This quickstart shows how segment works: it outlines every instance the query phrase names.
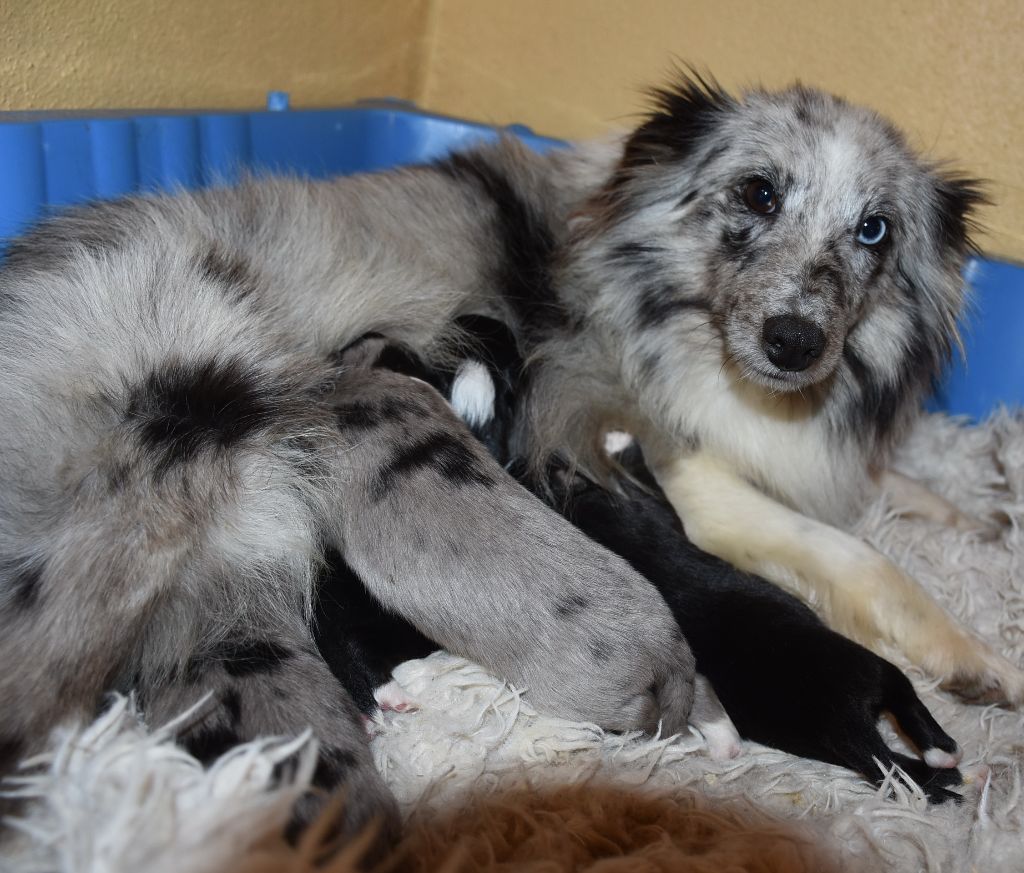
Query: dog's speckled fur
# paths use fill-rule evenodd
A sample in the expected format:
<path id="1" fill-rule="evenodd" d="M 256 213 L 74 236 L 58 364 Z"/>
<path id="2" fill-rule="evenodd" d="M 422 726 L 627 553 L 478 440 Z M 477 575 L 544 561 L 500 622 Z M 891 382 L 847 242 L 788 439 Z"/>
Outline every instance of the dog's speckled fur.
<path id="1" fill-rule="evenodd" d="M 620 421 L 641 435 L 695 541 L 737 560 L 766 544 L 746 543 L 734 556 L 712 509 L 694 513 L 692 487 L 734 519 L 738 508 L 721 482 L 738 473 L 803 510 L 831 519 L 844 515 L 872 463 L 880 463 L 951 344 L 973 188 L 920 162 L 877 116 L 802 88 L 740 101 L 685 81 L 625 144 L 536 155 L 509 140 L 431 166 L 327 182 L 253 181 L 234 188 L 99 204 L 47 222 L 11 245 L 0 275 L 0 599 L 0 770 L 31 750 L 58 719 L 96 705 L 105 689 L 135 687 L 153 713 L 216 689 L 203 739 L 210 748 L 264 732 L 291 733 L 311 724 L 328 748 L 321 783 L 361 785 L 349 823 L 392 809 L 369 760 L 355 708 L 315 653 L 309 627 L 311 596 L 324 549 L 336 548 L 383 601 L 444 644 L 529 687 L 538 706 L 612 727 L 682 727 L 693 695 L 693 659 L 667 608 L 642 578 L 526 494 L 478 448 L 451 414 L 413 391 L 338 368 L 336 350 L 376 330 L 435 361 L 443 359 L 454 316 L 489 313 L 513 325 L 532 361 L 530 444 L 592 462 L 602 426 Z M 725 311 L 735 290 L 749 319 L 761 316 L 745 289 L 766 289 L 772 306 L 804 306 L 825 324 L 831 344 L 800 392 L 777 393 L 798 385 L 750 377 L 744 318 Z M 924 663 L 964 684 L 1017 698 L 1016 673 L 948 622 L 911 620 L 913 651 L 948 653 Z M 735 189 L 753 173 L 772 174 L 791 209 L 770 225 L 753 225 L 735 204 Z M 894 242 L 879 261 L 846 240 L 866 208 L 894 210 Z M 612 669 L 589 654 L 594 638 L 622 650 Z M 883 573 L 860 554 L 849 566 Z M 883 592 L 891 579 L 866 579 Z"/>
<path id="2" fill-rule="evenodd" d="M 768 577 L 816 605 L 834 628 L 871 647 L 895 644 L 949 687 L 972 699 L 1024 703 L 1024 673 L 947 616 L 902 570 L 835 526 L 849 524 L 878 486 L 893 487 L 885 471 L 892 447 L 905 432 L 957 341 L 956 322 L 966 299 L 961 272 L 968 252 L 971 212 L 981 198 L 975 182 L 950 174 L 914 154 L 900 133 L 874 113 L 805 87 L 733 98 L 712 84 L 691 80 L 656 94 L 654 112 L 624 143 L 620 156 L 600 190 L 573 211 L 554 281 L 576 335 L 556 334 L 530 351 L 536 362 L 531 423 L 538 464 L 561 444 L 577 447 L 577 460 L 599 474 L 606 465 L 599 435 L 612 428 L 638 435 L 692 541 L 745 570 Z M 791 370 L 775 365 L 769 335 L 770 319 L 792 319 L 821 336 L 806 366 Z M 866 221 L 882 217 L 888 232 L 873 246 L 860 241 Z M 749 203 L 750 185 L 772 190 L 772 211 L 763 214 Z M 936 501 L 924 499 L 915 507 L 934 516 Z"/>
<path id="3" fill-rule="evenodd" d="M 805 604 L 765 580 L 741 572 L 692 546 L 682 531 L 678 517 L 660 493 L 634 443 L 615 458 L 634 479 L 620 483 L 616 494 L 554 462 L 541 483 L 527 476 L 525 483 L 592 539 L 623 557 L 657 588 L 672 610 L 696 658 L 698 694 L 690 720 L 706 738 L 712 757 L 721 760 L 740 754 L 739 736 L 793 753 L 847 766 L 880 786 L 885 771 L 897 764 L 918 783 L 933 802 L 961 798 L 950 789 L 963 781 L 955 766 L 963 754 L 916 695 L 908 679 L 894 665 L 826 627 Z M 509 454 L 506 433 L 514 428 L 521 409 L 522 364 L 513 335 L 496 322 L 473 317 L 458 322 L 470 344 L 463 359 L 444 370 L 429 370 L 408 351 L 369 338 L 363 346 L 365 363 L 396 370 L 435 386 L 507 470 L 526 473 L 522 460 Z M 355 690 L 362 684 L 384 685 L 399 662 L 432 651 L 426 640 L 409 651 L 410 625 L 357 591 L 334 615 L 335 631 L 354 639 L 344 661 L 325 653 L 329 665 Z M 881 712 L 889 712 L 922 755 L 922 760 L 894 752 L 880 734 L 878 725 Z M 720 708 L 701 711 L 704 700 Z M 374 629 L 372 634 L 360 633 L 363 623 Z"/>
<path id="4" fill-rule="evenodd" d="M 476 308 L 515 320 L 524 294 L 514 258 L 524 244 L 546 258 L 564 208 L 556 195 L 572 155 L 540 160 L 512 141 L 436 166 L 316 184 L 289 180 L 253 181 L 235 188 L 97 204 L 51 220 L 10 246 L 0 280 L 0 629 L 0 770 L 34 750 L 58 719 L 97 707 L 106 689 L 136 689 L 154 720 L 213 691 L 206 717 L 183 739 L 204 758 L 257 734 L 294 734 L 312 725 L 324 749 L 315 785 L 323 790 L 346 782 L 357 799 L 345 808 L 351 827 L 376 814 L 394 821 L 393 803 L 372 767 L 357 709 L 315 650 L 310 629 L 312 594 L 325 549 L 336 549 L 380 599 L 450 650 L 472 657 L 529 691 L 537 706 L 612 729 L 679 730 L 685 726 L 693 694 L 693 658 L 671 614 L 651 586 L 621 560 L 591 542 L 511 480 L 432 391 L 339 366 L 336 351 L 370 330 L 385 333 L 435 355 L 453 316 Z M 595 661 L 593 646 L 618 653 L 614 662 Z"/>

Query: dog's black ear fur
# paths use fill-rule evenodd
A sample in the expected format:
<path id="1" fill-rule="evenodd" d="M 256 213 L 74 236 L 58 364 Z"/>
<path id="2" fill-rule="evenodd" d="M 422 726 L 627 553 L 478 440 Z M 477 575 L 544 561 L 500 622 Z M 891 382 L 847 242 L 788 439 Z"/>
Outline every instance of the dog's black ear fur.
<path id="1" fill-rule="evenodd" d="M 926 206 L 930 215 L 927 221 L 929 239 L 911 239 L 909 247 L 902 247 L 894 279 L 905 295 L 919 303 L 914 309 L 915 321 L 908 352 L 900 372 L 891 376 L 883 391 L 865 392 L 864 397 L 874 403 L 870 419 L 875 422 L 882 440 L 902 431 L 893 424 L 893 416 L 880 415 L 878 408 L 913 409 L 915 405 L 908 399 L 913 393 L 922 398 L 927 390 L 936 388 L 955 347 L 964 353 L 959 332 L 959 322 L 965 306 L 970 306 L 963 271 L 967 258 L 979 253 L 971 238 L 976 226 L 973 216 L 977 207 L 989 202 L 979 181 L 949 173 L 934 165 L 926 166 L 930 176 L 931 202 Z"/>
<path id="2" fill-rule="evenodd" d="M 970 236 L 977 228 L 973 215 L 978 207 L 992 202 L 984 193 L 983 184 L 979 180 L 948 174 L 937 175 L 935 190 L 938 206 L 936 211 L 937 227 L 937 243 L 943 253 L 951 253 L 959 259 L 978 252 Z"/>
<path id="3" fill-rule="evenodd" d="M 705 77 L 692 70 L 679 72 L 677 80 L 670 86 L 651 90 L 652 111 L 645 121 L 627 140 L 622 165 L 629 169 L 673 160 L 684 159 L 691 154 L 698 143 L 710 134 L 723 115 L 736 106 L 736 101 L 721 88 L 713 78 Z"/>

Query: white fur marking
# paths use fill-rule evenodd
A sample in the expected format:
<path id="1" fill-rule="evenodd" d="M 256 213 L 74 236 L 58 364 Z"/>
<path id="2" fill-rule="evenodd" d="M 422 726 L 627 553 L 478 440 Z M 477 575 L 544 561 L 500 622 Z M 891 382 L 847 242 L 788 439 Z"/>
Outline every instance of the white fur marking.
<path id="1" fill-rule="evenodd" d="M 946 752 L 937 748 L 932 748 L 924 751 L 923 755 L 925 763 L 931 767 L 944 769 L 953 768 L 958 765 L 962 757 L 962 751 L 958 749 L 956 753 L 952 753 Z"/>
<path id="2" fill-rule="evenodd" d="M 735 727 L 730 719 L 726 718 L 710 722 L 704 723 L 698 726 L 707 744 L 708 750 L 712 759 L 717 761 L 730 760 L 740 755 L 742 749 L 740 737 Z"/>
<path id="3" fill-rule="evenodd" d="M 622 452 L 634 442 L 633 436 L 627 433 L 618 431 L 610 431 L 605 435 L 604 444 L 605 451 L 610 455 L 614 456 Z"/>
<path id="4" fill-rule="evenodd" d="M 419 704 L 413 699 L 397 681 L 393 680 L 375 689 L 373 697 L 382 711 L 408 712 L 419 710 Z"/>
<path id="5" fill-rule="evenodd" d="M 495 388 L 493 381 L 485 366 L 477 361 L 467 361 L 459 367 L 452 385 L 451 396 L 451 404 L 456 413 L 470 426 L 484 425 L 494 417 Z"/>

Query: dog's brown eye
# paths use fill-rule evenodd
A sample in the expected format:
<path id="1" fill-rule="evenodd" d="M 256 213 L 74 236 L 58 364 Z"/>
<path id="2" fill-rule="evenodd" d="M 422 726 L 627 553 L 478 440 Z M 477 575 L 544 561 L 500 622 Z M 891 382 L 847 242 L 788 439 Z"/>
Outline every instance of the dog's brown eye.
<path id="1" fill-rule="evenodd" d="M 744 199 L 746 203 L 752 210 L 761 214 L 770 214 L 775 212 L 778 206 L 778 199 L 775 189 L 767 180 L 757 179 L 747 184 L 744 190 Z"/>

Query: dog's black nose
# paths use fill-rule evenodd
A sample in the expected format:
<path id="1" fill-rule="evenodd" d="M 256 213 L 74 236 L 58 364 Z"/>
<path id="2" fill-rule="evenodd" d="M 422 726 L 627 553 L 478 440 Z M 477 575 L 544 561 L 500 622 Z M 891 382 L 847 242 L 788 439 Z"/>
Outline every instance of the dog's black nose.
<path id="1" fill-rule="evenodd" d="M 766 354 L 770 361 L 781 369 L 788 371 L 801 371 L 806 369 L 820 356 L 825 344 L 826 338 L 822 330 L 812 323 L 794 316 L 785 315 L 771 317 L 765 321 L 763 329 L 763 346 Z"/>

